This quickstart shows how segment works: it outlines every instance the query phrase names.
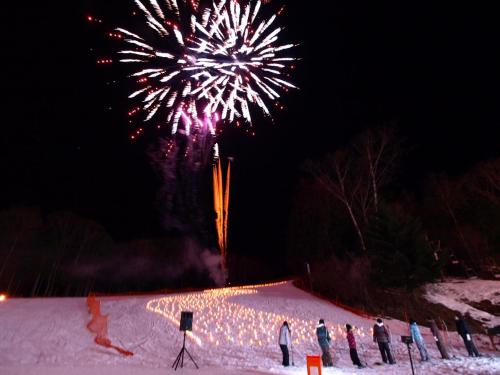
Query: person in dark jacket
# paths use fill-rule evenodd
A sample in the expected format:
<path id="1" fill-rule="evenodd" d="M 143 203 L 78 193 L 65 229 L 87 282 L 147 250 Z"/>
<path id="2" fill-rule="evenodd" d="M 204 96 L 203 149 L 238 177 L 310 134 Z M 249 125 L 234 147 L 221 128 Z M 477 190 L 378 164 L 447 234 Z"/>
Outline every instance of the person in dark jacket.
<path id="1" fill-rule="evenodd" d="M 468 327 L 465 321 L 461 315 L 455 316 L 455 320 L 457 332 L 462 338 L 464 342 L 466 348 L 470 357 L 475 357 L 473 356 L 479 357 L 480 355 L 472 339 L 472 337 Z"/>
<path id="2" fill-rule="evenodd" d="M 283 355 L 283 359 L 282 363 L 284 367 L 289 366 L 289 352 L 288 348 L 291 344 L 291 338 L 290 329 L 288 324 L 286 320 L 281 327 L 279 333 L 279 345 L 281 349 Z"/>
<path id="3" fill-rule="evenodd" d="M 449 354 L 448 355 L 448 350 L 445 342 L 439 329 L 435 320 L 435 319 L 430 318 L 429 320 L 430 328 L 439 351 L 442 357 L 442 359 L 449 359 L 451 358 Z"/>
<path id="4" fill-rule="evenodd" d="M 333 366 L 333 361 L 330 352 L 330 345 L 331 339 L 327 328 L 325 324 L 323 319 L 320 319 L 316 331 L 317 338 L 322 351 L 322 359 L 324 367 L 329 367 Z"/>
<path id="5" fill-rule="evenodd" d="M 356 343 L 354 335 L 352 331 L 352 327 L 350 324 L 346 324 L 346 337 L 347 339 L 350 352 L 350 356 L 352 361 L 355 366 L 358 366 L 358 368 L 362 368 L 364 367 L 361 362 L 358 355 Z"/>
<path id="6" fill-rule="evenodd" d="M 422 362 L 423 361 L 428 361 L 429 357 L 426 348 L 425 343 L 421 334 L 418 326 L 415 320 L 414 319 L 410 319 L 410 334 L 420 353 Z"/>
<path id="7" fill-rule="evenodd" d="M 385 363 L 396 364 L 392 356 L 389 345 L 391 341 L 389 332 L 382 322 L 382 319 L 378 318 L 373 328 L 373 341 L 378 344 L 379 349 L 382 357 L 383 362 Z"/>

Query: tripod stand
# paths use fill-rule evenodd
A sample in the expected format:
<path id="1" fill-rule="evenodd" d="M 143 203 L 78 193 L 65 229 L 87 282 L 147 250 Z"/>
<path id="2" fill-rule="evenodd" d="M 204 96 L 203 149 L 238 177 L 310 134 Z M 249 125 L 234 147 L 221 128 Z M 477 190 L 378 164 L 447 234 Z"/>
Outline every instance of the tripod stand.
<path id="1" fill-rule="evenodd" d="M 410 345 L 410 343 L 405 344 L 407 345 L 408 352 L 410 360 L 412 372 L 413 375 L 415 375 L 413 362 L 412 357 Z"/>
<path id="2" fill-rule="evenodd" d="M 172 369 L 173 367 L 175 372 L 180 362 L 180 367 L 183 368 L 184 358 L 184 352 L 186 352 L 189 357 L 196 367 L 198 370 L 199 368 L 198 366 L 185 346 L 186 336 L 186 331 L 184 331 L 183 344 L 183 345 L 177 357 L 172 366 Z"/>

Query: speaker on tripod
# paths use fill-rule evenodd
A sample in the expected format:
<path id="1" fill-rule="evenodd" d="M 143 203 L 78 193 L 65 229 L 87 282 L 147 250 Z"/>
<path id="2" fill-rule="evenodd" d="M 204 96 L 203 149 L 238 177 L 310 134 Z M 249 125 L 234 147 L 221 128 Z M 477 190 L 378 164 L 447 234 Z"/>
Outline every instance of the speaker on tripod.
<path id="1" fill-rule="evenodd" d="M 413 363 L 410 346 L 413 342 L 413 340 L 412 336 L 401 336 L 401 341 L 405 344 L 407 345 L 408 352 L 411 365 L 412 374 L 415 375 Z"/>
<path id="2" fill-rule="evenodd" d="M 172 366 L 176 372 L 179 363 L 181 368 L 183 368 L 184 360 L 184 353 L 188 353 L 187 354 L 198 370 L 198 366 L 185 346 L 186 338 L 186 331 L 192 331 L 193 313 L 194 312 L 182 311 L 181 314 L 180 327 L 180 331 L 184 331 L 183 340 L 183 345 L 177 357 Z"/>

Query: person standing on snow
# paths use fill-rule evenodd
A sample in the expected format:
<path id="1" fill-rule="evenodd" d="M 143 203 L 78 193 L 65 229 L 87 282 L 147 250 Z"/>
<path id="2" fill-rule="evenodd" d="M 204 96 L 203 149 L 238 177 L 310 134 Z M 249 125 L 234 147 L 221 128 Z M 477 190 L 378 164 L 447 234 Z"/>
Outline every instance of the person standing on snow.
<path id="1" fill-rule="evenodd" d="M 391 341 L 389 332 L 382 322 L 382 319 L 378 318 L 373 328 L 373 341 L 378 344 L 379 349 L 382 357 L 383 362 L 385 363 L 396 364 L 392 356 L 389 345 Z"/>
<path id="2" fill-rule="evenodd" d="M 330 345 L 331 339 L 327 328 L 326 327 L 323 319 L 319 319 L 319 324 L 316 329 L 316 333 L 318 340 L 320 346 L 322 351 L 322 359 L 324 367 L 329 367 L 333 366 L 333 361 L 330 352 Z"/>
<path id="3" fill-rule="evenodd" d="M 465 321 L 461 315 L 459 316 L 455 316 L 455 320 L 457 331 L 457 333 L 461 336 L 463 340 L 467 350 L 470 357 L 475 357 L 473 356 L 479 357 L 480 355 L 473 341 L 468 327 Z"/>
<path id="4" fill-rule="evenodd" d="M 422 362 L 423 361 L 428 361 L 429 359 L 428 353 L 422 336 L 415 320 L 414 319 L 410 319 L 410 334 L 418 349 L 420 353 Z"/>
<path id="5" fill-rule="evenodd" d="M 286 320 L 281 327 L 279 333 L 279 345 L 281 349 L 283 355 L 283 359 L 282 363 L 284 367 L 289 366 L 289 352 L 288 348 L 291 344 L 291 340 L 290 329 L 288 324 Z"/>
<path id="6" fill-rule="evenodd" d="M 350 356 L 352 361 L 355 366 L 358 366 L 358 368 L 363 368 L 364 366 L 362 365 L 358 355 L 357 350 L 356 343 L 354 335 L 352 331 L 352 327 L 350 324 L 346 324 L 346 337 L 347 339 L 350 352 Z"/>
<path id="7" fill-rule="evenodd" d="M 430 325 L 430 329 L 432 333 L 437 346 L 440 353 L 442 357 L 442 359 L 450 359 L 450 355 L 448 353 L 447 347 L 435 320 L 435 319 L 430 318 L 429 321 Z"/>

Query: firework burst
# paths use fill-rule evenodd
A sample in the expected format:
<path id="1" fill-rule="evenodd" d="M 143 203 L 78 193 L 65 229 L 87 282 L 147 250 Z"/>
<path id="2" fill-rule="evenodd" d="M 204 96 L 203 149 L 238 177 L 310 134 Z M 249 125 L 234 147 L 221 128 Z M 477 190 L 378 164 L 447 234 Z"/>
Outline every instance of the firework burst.
<path id="1" fill-rule="evenodd" d="M 271 116 L 267 102 L 277 100 L 282 92 L 297 87 L 287 80 L 288 72 L 295 59 L 285 54 L 294 44 L 277 42 L 283 29 L 275 24 L 281 10 L 267 18 L 263 16 L 261 1 L 216 0 L 206 7 L 200 0 L 134 0 L 154 36 L 149 38 L 123 28 L 116 28 L 115 33 L 128 46 L 119 52 L 121 62 L 137 66 L 130 76 L 139 85 L 128 97 L 141 102 L 130 114 L 134 116 L 138 112 L 143 112 L 145 122 L 154 119 L 170 126 L 173 135 L 181 129 L 186 135 L 203 130 L 210 134 L 216 135 L 216 124 L 219 119 L 231 122 L 240 118 L 252 125 L 251 106 L 258 107 L 266 116 Z"/>

